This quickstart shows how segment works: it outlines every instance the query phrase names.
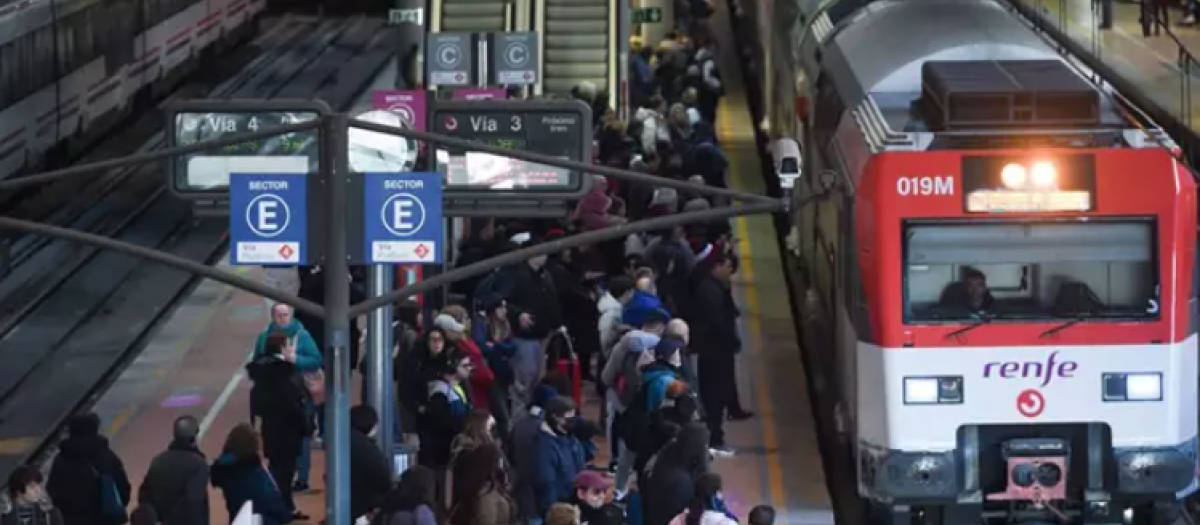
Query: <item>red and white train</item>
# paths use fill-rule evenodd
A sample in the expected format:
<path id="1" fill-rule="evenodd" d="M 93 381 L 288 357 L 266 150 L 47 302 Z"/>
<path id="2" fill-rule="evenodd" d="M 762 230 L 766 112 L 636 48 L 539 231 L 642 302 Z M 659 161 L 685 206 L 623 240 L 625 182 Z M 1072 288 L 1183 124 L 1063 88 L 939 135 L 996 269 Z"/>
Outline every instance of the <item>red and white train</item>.
<path id="1" fill-rule="evenodd" d="M 89 142 L 109 131 L 140 94 L 160 96 L 200 59 L 202 52 L 242 37 L 254 28 L 254 20 L 264 9 L 266 0 L 15 0 L 0 6 L 0 179 L 10 177 L 27 167 L 39 165 L 42 158 Z"/>
<path id="2" fill-rule="evenodd" d="M 797 53 L 809 109 L 801 127 L 805 174 L 794 190 L 797 198 L 823 194 L 819 203 L 794 209 L 791 241 L 808 288 L 804 314 L 814 322 L 815 352 L 837 352 L 826 375 L 837 387 L 839 429 L 856 456 L 859 493 L 887 523 L 973 524 L 990 521 L 1166 524 L 1174 517 L 1178 499 L 1196 489 L 1198 409 L 1196 187 L 1191 171 L 1175 159 L 1175 147 L 1145 118 L 1063 57 L 1024 21 L 993 0 L 832 0 L 810 13 Z"/>

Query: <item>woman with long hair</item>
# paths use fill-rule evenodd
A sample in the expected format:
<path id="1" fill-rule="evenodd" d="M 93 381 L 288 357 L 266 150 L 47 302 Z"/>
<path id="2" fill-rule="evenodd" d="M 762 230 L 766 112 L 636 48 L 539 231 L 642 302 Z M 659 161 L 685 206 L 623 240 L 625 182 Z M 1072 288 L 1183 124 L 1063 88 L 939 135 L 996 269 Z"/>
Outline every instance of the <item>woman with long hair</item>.
<path id="1" fill-rule="evenodd" d="M 504 464 L 504 456 L 499 446 L 492 441 L 465 451 L 456 463 L 454 470 L 455 480 L 452 509 L 449 518 L 450 525 L 514 525 L 517 521 L 515 502 L 510 495 Z"/>
<path id="2" fill-rule="evenodd" d="M 435 472 L 427 467 L 415 465 L 403 473 L 398 484 L 386 497 L 378 512 L 378 519 L 372 519 L 371 523 L 379 525 L 438 525 L 437 517 L 441 510 L 436 503 L 436 491 L 437 477 Z"/>
<path id="3" fill-rule="evenodd" d="M 496 421 L 487 410 L 476 409 L 466 419 L 463 430 L 454 439 L 451 446 L 452 462 L 461 454 L 477 447 L 496 443 Z"/>
<path id="4" fill-rule="evenodd" d="M 243 423 L 234 427 L 227 436 L 220 455 L 210 469 L 211 485 L 222 490 L 231 522 L 247 501 L 252 502 L 255 513 L 261 515 L 264 525 L 279 525 L 293 521 L 293 512 L 271 476 L 263 466 L 259 453 L 260 447 L 259 437 L 251 424 Z"/>

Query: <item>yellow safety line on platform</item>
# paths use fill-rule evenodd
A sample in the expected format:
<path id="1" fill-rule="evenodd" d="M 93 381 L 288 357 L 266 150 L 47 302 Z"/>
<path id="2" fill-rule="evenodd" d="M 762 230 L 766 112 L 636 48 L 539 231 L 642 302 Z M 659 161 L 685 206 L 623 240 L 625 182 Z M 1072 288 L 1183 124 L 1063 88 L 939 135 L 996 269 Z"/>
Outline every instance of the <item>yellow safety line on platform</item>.
<path id="1" fill-rule="evenodd" d="M 768 385 L 768 368 L 763 343 L 761 318 L 763 310 L 756 286 L 748 217 L 737 217 L 734 222 L 738 240 L 738 249 L 741 254 L 739 270 L 748 285 L 743 287 L 747 311 L 745 316 L 749 351 L 758 358 L 757 374 L 759 380 L 755 382 L 755 392 L 760 413 L 763 443 L 771 505 L 782 512 L 787 505 L 773 402 Z M 732 189 L 745 191 L 747 185 L 742 177 L 759 175 L 755 173 L 742 173 L 740 162 L 732 162 L 735 158 L 739 159 L 745 153 L 728 147 L 730 142 L 747 139 L 739 136 L 732 124 L 734 114 L 728 97 L 723 97 L 718 108 L 718 134 L 731 161 L 728 181 Z M 748 112 L 748 108 L 741 102 L 740 110 Z M 759 159 L 753 159 L 753 164 L 757 164 Z"/>

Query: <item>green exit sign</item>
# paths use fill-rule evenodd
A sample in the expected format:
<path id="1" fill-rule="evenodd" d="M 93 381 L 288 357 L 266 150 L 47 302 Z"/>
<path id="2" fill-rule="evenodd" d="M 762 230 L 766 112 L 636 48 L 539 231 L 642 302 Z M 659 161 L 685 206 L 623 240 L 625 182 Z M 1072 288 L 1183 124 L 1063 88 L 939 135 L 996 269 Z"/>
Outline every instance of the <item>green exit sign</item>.
<path id="1" fill-rule="evenodd" d="M 416 9 L 390 9 L 388 15 L 388 21 L 389 25 L 399 25 L 403 23 L 413 23 L 419 25 L 423 25 L 423 9 L 418 8 Z"/>
<path id="2" fill-rule="evenodd" d="M 633 11 L 632 15 L 633 19 L 633 23 L 661 23 L 663 15 L 661 8 L 641 8 Z"/>

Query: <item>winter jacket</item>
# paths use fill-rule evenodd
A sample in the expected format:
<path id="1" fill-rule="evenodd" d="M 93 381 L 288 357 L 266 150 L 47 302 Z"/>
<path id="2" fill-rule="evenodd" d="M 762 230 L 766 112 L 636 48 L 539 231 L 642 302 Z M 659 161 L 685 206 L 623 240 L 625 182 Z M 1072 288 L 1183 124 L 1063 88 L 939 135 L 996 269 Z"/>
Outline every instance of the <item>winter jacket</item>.
<path id="1" fill-rule="evenodd" d="M 131 496 L 131 486 L 122 461 L 111 449 L 106 438 L 98 435 L 85 437 L 69 437 L 59 444 L 59 452 L 53 463 L 45 489 L 67 525 L 114 525 L 111 520 L 104 519 L 102 513 L 100 473 L 105 474 L 111 478 L 123 503 L 128 504 Z"/>
<path id="2" fill-rule="evenodd" d="M 48 501 L 39 502 L 35 504 L 14 502 L 6 492 L 0 496 L 0 525 L 65 525 L 62 513 Z"/>
<path id="3" fill-rule="evenodd" d="M 314 430 L 309 397 L 297 366 L 277 355 L 263 355 L 253 360 L 246 368 L 253 383 L 251 394 L 253 412 L 263 418 L 261 429 L 264 455 L 268 458 L 296 457 L 300 452 L 304 438 L 311 435 Z"/>
<path id="4" fill-rule="evenodd" d="M 391 512 L 377 517 L 371 521 L 371 525 L 438 525 L 437 519 L 432 509 L 426 505 L 420 505 L 414 510 L 407 510 Z"/>
<path id="5" fill-rule="evenodd" d="M 524 519 L 543 516 L 545 514 L 538 514 L 535 496 L 534 483 L 537 471 L 537 455 L 536 448 L 544 421 L 544 413 L 540 407 L 532 407 L 526 415 L 516 420 L 512 429 L 508 448 L 513 468 L 513 495 L 518 508 L 518 515 Z"/>
<path id="6" fill-rule="evenodd" d="M 168 448 L 153 459 L 138 491 L 139 504 L 151 507 L 162 522 L 171 525 L 206 525 L 210 524 L 208 492 L 209 472 L 207 461 L 193 441 L 174 441 Z"/>
<path id="7" fill-rule="evenodd" d="M 642 127 L 641 135 L 638 139 L 643 152 L 655 152 L 657 147 L 657 142 L 666 142 L 670 140 L 665 118 L 652 109 L 646 108 L 639 108 L 634 114 L 634 120 L 640 122 Z"/>
<path id="8" fill-rule="evenodd" d="M 712 276 L 704 275 L 695 280 L 692 286 L 692 296 L 686 309 L 688 322 L 692 329 L 691 340 L 693 350 L 700 354 L 708 352 L 740 352 L 742 343 L 737 329 L 737 320 L 739 313 L 728 286 L 720 282 Z"/>
<path id="9" fill-rule="evenodd" d="M 458 390 L 445 380 L 437 380 L 427 383 L 428 399 L 424 408 L 418 417 L 418 425 L 420 441 L 424 446 L 420 447 L 418 457 L 420 464 L 433 468 L 441 468 L 449 465 L 453 439 L 463 430 L 467 416 L 472 412 L 472 403 L 467 385 L 461 385 Z"/>
<path id="10" fill-rule="evenodd" d="M 350 504 L 351 516 L 356 518 L 378 508 L 392 488 L 392 478 L 389 460 L 371 438 L 359 431 L 352 429 L 350 433 Z"/>
<path id="11" fill-rule="evenodd" d="M 657 296 L 641 290 L 636 290 L 633 296 L 623 308 L 622 319 L 622 323 L 635 328 L 642 327 L 649 314 L 653 311 L 657 311 L 666 316 L 668 315 L 663 303 Z"/>
<path id="12" fill-rule="evenodd" d="M 471 338 L 465 337 L 456 343 L 459 349 L 463 351 L 469 358 L 474 368 L 469 379 L 470 395 L 473 407 L 491 412 L 491 390 L 496 381 L 496 377 L 478 344 Z"/>
<path id="13" fill-rule="evenodd" d="M 533 485 L 538 516 L 545 516 L 551 506 L 568 498 L 573 491 L 574 479 L 585 466 L 584 449 L 573 435 L 557 435 L 547 423 L 543 423 L 535 445 L 536 467 Z"/>
<path id="14" fill-rule="evenodd" d="M 230 454 L 224 454 L 215 461 L 210 470 L 211 481 L 213 486 L 220 489 L 224 495 L 230 523 L 248 500 L 252 503 L 255 514 L 262 516 L 262 525 L 281 525 L 292 521 L 291 511 L 258 456 L 238 459 Z"/>
<path id="15" fill-rule="evenodd" d="M 700 525 L 738 525 L 737 521 L 721 511 L 713 510 L 705 510 L 703 513 L 699 522 Z M 688 512 L 684 511 L 672 519 L 669 525 L 687 525 Z"/>
<path id="16" fill-rule="evenodd" d="M 536 270 L 526 262 L 515 266 L 506 274 L 506 278 L 511 279 L 507 301 L 507 307 L 510 324 L 515 338 L 542 339 L 564 325 L 564 316 L 558 300 L 558 294 L 551 276 L 544 267 Z M 533 322 L 529 328 L 522 328 L 519 319 L 522 314 L 529 314 Z"/>
<path id="17" fill-rule="evenodd" d="M 639 330 L 633 330 L 624 335 L 614 346 L 600 378 L 608 388 L 612 388 L 616 390 L 623 406 L 627 406 L 637 392 L 640 384 L 641 377 L 637 365 L 638 360 L 642 353 L 658 344 L 660 336 Z"/>
<path id="18" fill-rule="evenodd" d="M 300 321 L 294 319 L 286 326 L 280 327 L 270 322 L 265 330 L 259 334 L 255 344 L 254 353 L 255 358 L 263 356 L 266 352 L 266 343 L 268 335 L 276 331 L 282 331 L 290 338 L 294 338 L 296 342 L 296 367 L 302 372 L 316 371 L 322 367 L 322 356 L 319 345 Z"/>
<path id="19" fill-rule="evenodd" d="M 518 523 L 516 504 L 513 499 L 501 492 L 494 490 L 488 490 L 479 496 L 476 513 L 471 523 L 452 525 L 514 525 Z"/>
<path id="20" fill-rule="evenodd" d="M 597 302 L 597 308 L 600 313 L 598 324 L 598 330 L 600 334 L 600 343 L 603 354 L 606 358 L 610 355 L 614 346 L 620 338 L 621 321 L 623 310 L 623 305 L 609 293 L 605 292 Z"/>

